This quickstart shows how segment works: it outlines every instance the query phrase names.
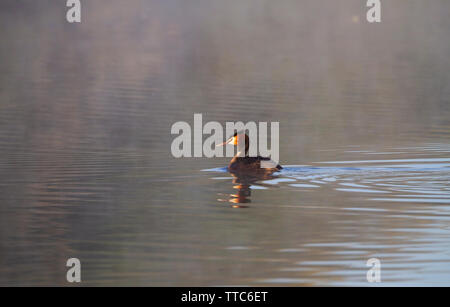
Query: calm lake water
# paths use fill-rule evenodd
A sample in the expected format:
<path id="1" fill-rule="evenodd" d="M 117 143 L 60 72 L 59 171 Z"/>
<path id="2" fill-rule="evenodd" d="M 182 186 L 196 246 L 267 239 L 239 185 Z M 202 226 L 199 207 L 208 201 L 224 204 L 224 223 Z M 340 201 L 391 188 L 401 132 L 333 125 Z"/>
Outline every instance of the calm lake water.
<path id="1" fill-rule="evenodd" d="M 74 257 L 81 259 L 82 285 L 207 286 L 239 285 L 262 286 L 368 286 L 366 260 L 374 257 L 380 259 L 382 285 L 450 285 L 450 39 L 449 1 L 383 1 L 381 24 L 366 23 L 364 1 L 137 1 L 82 1 L 82 23 L 67 23 L 65 1 L 4 1 L 0 3 L 0 266 L 0 285 L 70 285 L 66 280 L 66 259 Z M 203 121 L 280 121 L 280 163 L 286 168 L 272 177 L 250 180 L 234 177 L 225 170 L 228 158 L 173 158 L 170 151 L 172 123 L 179 121 L 193 122 L 194 113 L 203 113 Z"/>

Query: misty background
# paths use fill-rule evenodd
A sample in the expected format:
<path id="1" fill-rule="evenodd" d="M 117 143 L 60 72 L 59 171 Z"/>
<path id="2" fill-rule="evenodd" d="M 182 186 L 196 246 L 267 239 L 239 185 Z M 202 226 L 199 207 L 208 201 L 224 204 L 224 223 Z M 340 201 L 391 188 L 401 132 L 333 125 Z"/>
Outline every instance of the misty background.
<path id="1" fill-rule="evenodd" d="M 225 166 L 229 159 L 174 159 L 170 152 L 170 126 L 179 120 L 193 124 L 193 113 L 203 113 L 203 121 L 276 121 L 280 122 L 280 164 L 298 164 L 356 158 L 340 149 L 350 145 L 360 150 L 382 151 L 387 148 L 447 144 L 450 136 L 450 3 L 445 0 L 422 1 L 412 0 L 381 1 L 381 23 L 367 23 L 365 0 L 330 1 L 167 0 L 155 1 L 81 0 L 81 23 L 67 23 L 65 1 L 2 0 L 0 8 L 0 285 L 65 285 L 65 260 L 78 256 L 83 264 L 85 284 L 194 285 L 253 284 L 255 279 L 277 276 L 272 270 L 278 259 L 269 250 L 287 248 L 293 244 L 334 240 L 336 235 L 355 236 L 350 242 L 380 241 L 394 251 L 404 239 L 390 239 L 391 227 L 406 229 L 421 222 L 413 219 L 394 223 L 387 216 L 379 217 L 371 230 L 364 228 L 365 217 L 317 213 L 321 205 L 352 204 L 355 200 L 329 189 L 318 195 L 298 192 L 262 191 L 256 201 L 261 211 L 231 211 L 216 204 L 221 185 L 199 175 L 202 169 Z M 296 213 L 268 205 L 296 203 L 318 206 L 311 212 Z M 223 255 L 224 246 L 257 245 L 260 249 L 245 251 L 243 256 Z M 293 284 L 326 284 L 325 278 L 313 278 L 301 282 L 293 276 Z M 305 260 L 333 257 L 322 251 L 304 254 Z M 336 220 L 343 220 L 341 227 L 329 225 Z M 411 158 L 419 158 L 427 153 L 415 152 Z M 354 205 L 363 205 L 359 198 Z"/>

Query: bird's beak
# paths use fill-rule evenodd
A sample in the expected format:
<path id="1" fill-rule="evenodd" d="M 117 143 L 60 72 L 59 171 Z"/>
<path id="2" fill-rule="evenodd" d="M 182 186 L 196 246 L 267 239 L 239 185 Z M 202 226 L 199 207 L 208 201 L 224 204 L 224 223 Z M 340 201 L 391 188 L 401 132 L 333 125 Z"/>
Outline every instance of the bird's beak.
<path id="1" fill-rule="evenodd" d="M 216 145 L 216 147 L 224 146 L 225 145 L 229 143 L 234 139 L 232 138 L 229 139 L 223 143 Z"/>

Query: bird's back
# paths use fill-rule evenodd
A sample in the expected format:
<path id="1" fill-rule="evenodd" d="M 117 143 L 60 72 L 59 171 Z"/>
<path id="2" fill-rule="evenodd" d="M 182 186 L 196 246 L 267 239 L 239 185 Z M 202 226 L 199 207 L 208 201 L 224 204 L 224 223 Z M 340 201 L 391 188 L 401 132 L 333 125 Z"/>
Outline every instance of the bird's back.
<path id="1" fill-rule="evenodd" d="M 282 167 L 274 162 L 270 158 L 258 156 L 256 157 L 234 157 L 229 164 L 228 169 L 232 171 L 244 171 L 248 170 L 257 171 L 270 171 L 274 172 L 282 169 Z M 263 161 L 272 162 L 273 167 L 268 167 L 261 168 L 261 162 Z"/>

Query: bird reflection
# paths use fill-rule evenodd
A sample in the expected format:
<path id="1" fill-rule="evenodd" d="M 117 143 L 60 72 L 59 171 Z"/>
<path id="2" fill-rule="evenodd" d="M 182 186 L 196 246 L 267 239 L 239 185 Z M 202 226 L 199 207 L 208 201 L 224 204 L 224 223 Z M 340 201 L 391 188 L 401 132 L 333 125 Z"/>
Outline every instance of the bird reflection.
<path id="1" fill-rule="evenodd" d="M 246 208 L 249 206 L 245 204 L 251 203 L 251 186 L 255 184 L 260 181 L 274 179 L 279 177 L 273 174 L 273 172 L 257 173 L 259 172 L 252 173 L 230 172 L 233 178 L 232 182 L 233 186 L 233 189 L 237 189 L 233 194 L 229 194 L 229 199 L 219 199 L 219 201 L 226 201 L 232 204 L 231 207 L 236 208 Z M 269 186 L 259 182 L 257 186 Z"/>

